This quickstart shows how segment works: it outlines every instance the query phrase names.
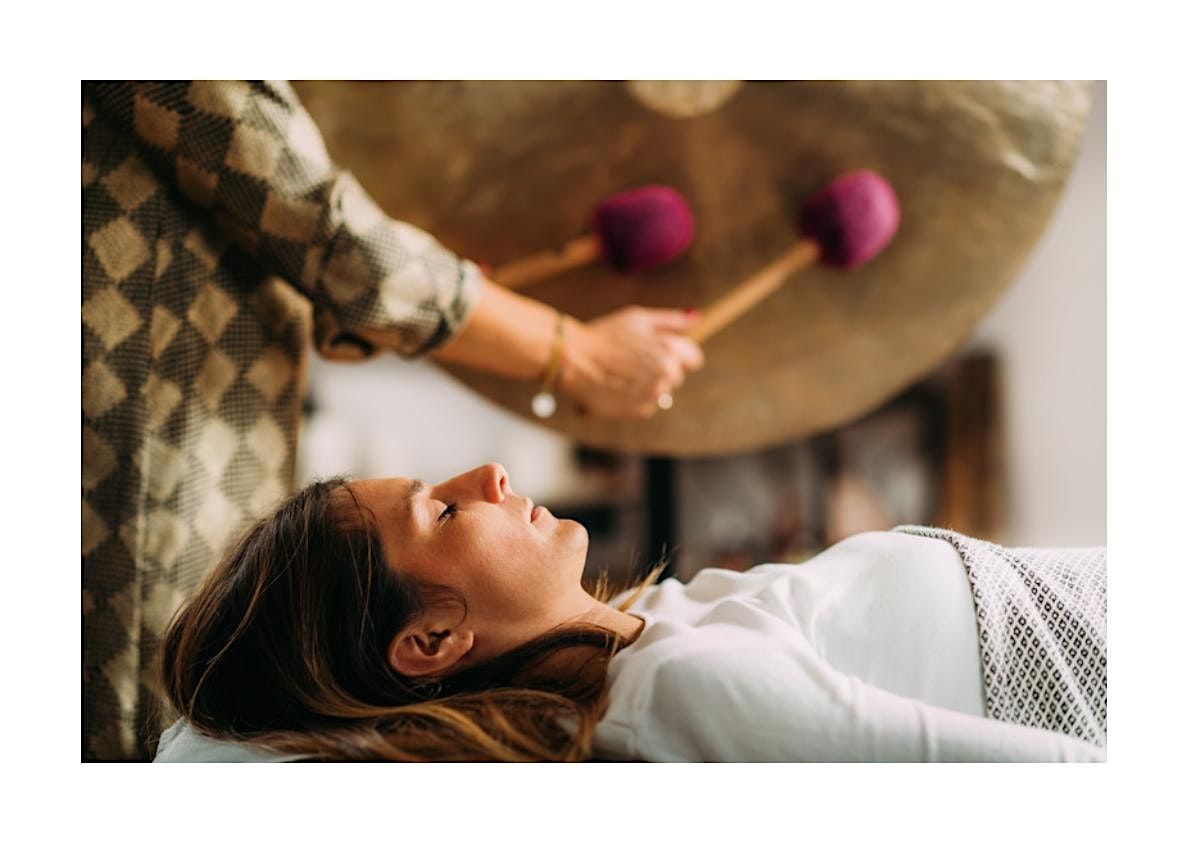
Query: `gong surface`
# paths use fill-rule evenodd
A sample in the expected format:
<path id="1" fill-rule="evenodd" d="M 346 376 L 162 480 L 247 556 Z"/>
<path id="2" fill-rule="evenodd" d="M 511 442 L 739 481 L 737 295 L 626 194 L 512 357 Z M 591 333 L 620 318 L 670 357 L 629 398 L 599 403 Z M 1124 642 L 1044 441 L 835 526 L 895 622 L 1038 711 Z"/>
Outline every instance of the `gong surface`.
<path id="1" fill-rule="evenodd" d="M 792 278 L 781 290 L 705 343 L 706 365 L 675 394 L 674 408 L 645 421 L 613 421 L 582 416 L 564 399 L 547 426 L 594 447 L 672 455 L 722 454 L 759 448 L 846 424 L 924 375 L 964 342 L 1017 274 L 1045 226 L 1073 163 L 1091 104 L 1090 82 L 748 82 L 712 111 L 683 117 L 650 107 L 622 82 L 295 82 L 337 162 L 350 169 L 387 213 L 425 229 L 457 253 L 495 266 L 587 233 L 595 206 L 610 194 L 648 183 L 669 184 L 684 193 L 696 217 L 691 250 L 671 265 L 628 277 L 596 264 L 521 291 L 585 320 L 627 304 L 672 307 L 704 307 L 784 251 L 796 238 L 799 206 L 815 190 L 843 171 L 869 167 L 885 175 L 898 194 L 903 216 L 889 248 L 862 269 L 843 272 L 816 265 Z M 452 366 L 445 369 L 487 398 L 531 420 L 530 399 L 538 386 Z"/>

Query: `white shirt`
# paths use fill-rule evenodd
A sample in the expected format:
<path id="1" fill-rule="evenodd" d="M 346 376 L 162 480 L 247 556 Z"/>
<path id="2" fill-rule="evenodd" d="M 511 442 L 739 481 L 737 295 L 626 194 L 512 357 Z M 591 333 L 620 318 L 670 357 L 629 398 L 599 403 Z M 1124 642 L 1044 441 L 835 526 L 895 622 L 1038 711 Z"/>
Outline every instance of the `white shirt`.
<path id="1" fill-rule="evenodd" d="M 763 564 L 743 573 L 717 569 L 700 570 L 685 586 L 673 578 L 648 590 L 628 611 L 646 620 L 640 637 L 611 660 L 609 709 L 596 731 L 596 747 L 601 758 L 664 761 L 1102 761 L 1102 749 L 1056 732 L 985 719 L 975 609 L 961 558 L 946 541 L 891 532 L 872 532 L 851 537 L 802 564 Z"/>

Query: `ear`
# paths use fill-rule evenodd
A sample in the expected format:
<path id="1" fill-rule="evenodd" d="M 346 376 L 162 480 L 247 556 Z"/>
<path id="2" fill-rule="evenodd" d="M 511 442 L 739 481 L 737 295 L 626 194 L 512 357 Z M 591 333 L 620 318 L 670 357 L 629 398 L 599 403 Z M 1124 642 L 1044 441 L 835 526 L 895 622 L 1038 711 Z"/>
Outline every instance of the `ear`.
<path id="1" fill-rule="evenodd" d="M 457 626 L 453 627 L 437 626 L 427 620 L 409 626 L 397 634 L 390 643 L 387 656 L 389 664 L 396 672 L 407 677 L 421 677 L 444 674 L 457 665 L 474 647 L 474 632 Z"/>

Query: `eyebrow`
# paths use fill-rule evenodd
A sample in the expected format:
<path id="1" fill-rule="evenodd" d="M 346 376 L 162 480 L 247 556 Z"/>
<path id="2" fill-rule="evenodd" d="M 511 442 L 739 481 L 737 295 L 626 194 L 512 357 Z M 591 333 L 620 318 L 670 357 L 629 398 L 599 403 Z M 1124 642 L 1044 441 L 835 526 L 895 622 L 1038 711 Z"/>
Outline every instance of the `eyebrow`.
<path id="1" fill-rule="evenodd" d="M 414 497 L 425 487 L 425 483 L 419 479 L 414 479 L 407 491 L 404 498 L 404 503 L 407 514 L 411 514 Z"/>

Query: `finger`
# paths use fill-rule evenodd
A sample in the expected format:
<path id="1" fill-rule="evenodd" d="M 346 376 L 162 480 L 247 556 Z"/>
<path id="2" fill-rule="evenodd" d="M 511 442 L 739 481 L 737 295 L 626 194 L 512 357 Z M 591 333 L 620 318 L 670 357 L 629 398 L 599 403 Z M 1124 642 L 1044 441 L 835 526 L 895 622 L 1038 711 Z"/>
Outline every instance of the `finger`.
<path id="1" fill-rule="evenodd" d="M 701 346 L 689 338 L 679 335 L 673 335 L 666 338 L 671 356 L 677 360 L 684 372 L 696 371 L 702 368 L 705 362 L 705 358 Z"/>
<path id="2" fill-rule="evenodd" d="M 649 419 L 656 415 L 659 411 L 659 407 L 655 399 L 645 403 L 643 403 L 634 409 L 635 415 L 641 419 Z"/>
<path id="3" fill-rule="evenodd" d="M 661 380 L 655 383 L 655 399 L 659 397 L 661 393 L 670 392 L 680 387 L 684 381 L 686 372 L 681 358 L 671 349 L 664 362 L 665 373 Z"/>
<path id="4" fill-rule="evenodd" d="M 597 413 L 601 416 L 609 419 L 626 420 L 632 420 L 648 418 L 658 411 L 655 401 L 644 401 L 637 399 L 630 402 L 623 401 L 609 405 Z"/>
<path id="5" fill-rule="evenodd" d="M 638 379 L 634 393 L 639 398 L 654 405 L 663 393 L 671 393 L 683 385 L 686 375 L 686 371 L 682 356 L 686 353 L 679 351 L 676 344 L 677 336 L 662 337 L 660 346 L 655 355 L 641 361 L 638 371 Z"/>
<path id="6" fill-rule="evenodd" d="M 698 312 L 694 309 L 648 309 L 646 313 L 655 329 L 678 333 L 684 332 L 693 326 L 699 318 Z"/>

